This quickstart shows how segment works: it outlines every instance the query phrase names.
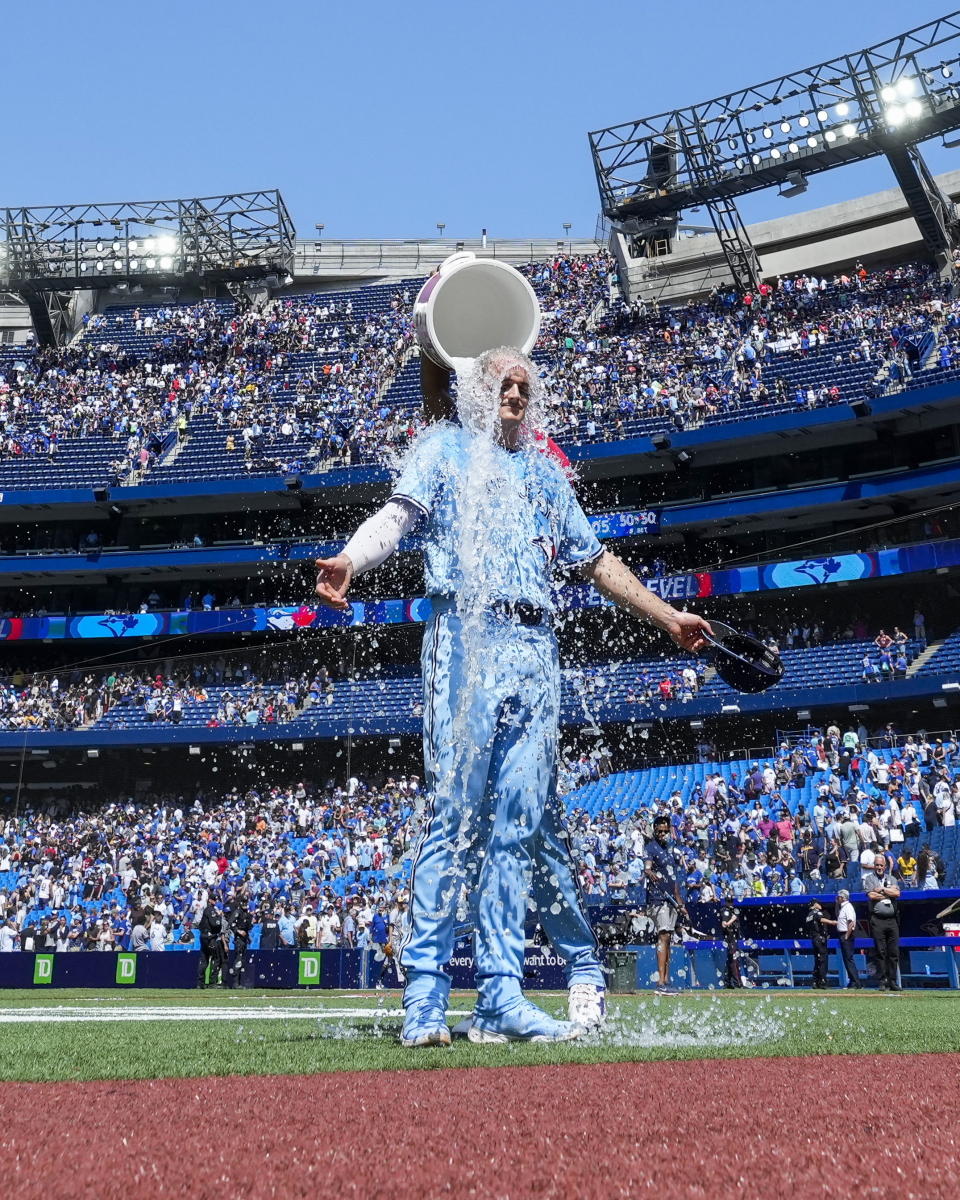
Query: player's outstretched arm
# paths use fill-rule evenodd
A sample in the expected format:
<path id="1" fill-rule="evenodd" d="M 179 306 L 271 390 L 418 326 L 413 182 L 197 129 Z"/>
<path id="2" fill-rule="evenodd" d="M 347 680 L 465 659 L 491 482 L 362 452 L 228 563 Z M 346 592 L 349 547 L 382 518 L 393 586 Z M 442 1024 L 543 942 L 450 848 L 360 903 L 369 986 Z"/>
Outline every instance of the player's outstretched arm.
<path id="1" fill-rule="evenodd" d="M 330 558 L 316 560 L 317 573 L 316 595 L 323 604 L 341 611 L 347 610 L 350 606 L 345 597 L 354 577 L 381 564 L 396 550 L 403 537 L 412 530 L 418 520 L 419 512 L 415 505 L 402 498 L 393 497 L 377 512 L 361 525 L 340 553 Z"/>
<path id="2" fill-rule="evenodd" d="M 678 646 L 687 651 L 697 653 L 706 645 L 704 632 L 713 633 L 709 623 L 702 617 L 675 609 L 643 585 L 628 567 L 610 551 L 605 550 L 599 558 L 582 569 L 581 574 L 593 584 L 601 594 L 637 618 L 653 624 L 667 633 Z"/>

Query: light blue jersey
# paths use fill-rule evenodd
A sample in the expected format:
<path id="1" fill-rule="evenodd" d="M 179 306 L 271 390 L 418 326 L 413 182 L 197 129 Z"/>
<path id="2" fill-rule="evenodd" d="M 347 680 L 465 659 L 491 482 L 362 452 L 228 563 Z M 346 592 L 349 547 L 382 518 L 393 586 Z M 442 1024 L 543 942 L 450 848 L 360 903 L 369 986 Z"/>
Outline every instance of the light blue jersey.
<path id="1" fill-rule="evenodd" d="M 512 452 L 498 446 L 491 449 L 491 470 L 484 486 L 491 490 L 485 506 L 495 516 L 486 535 L 495 578 L 490 600 L 523 601 L 552 612 L 555 607 L 552 584 L 553 569 L 588 564 L 602 554 L 602 547 L 560 467 L 544 453 L 531 449 Z M 426 592 L 432 596 L 458 595 L 463 584 L 461 532 L 464 520 L 464 491 L 474 436 L 454 424 L 445 423 L 422 434 L 411 451 L 392 495 L 412 502 L 425 515 L 419 531 L 423 539 Z"/>
<path id="2" fill-rule="evenodd" d="M 559 466 L 534 447 L 511 453 L 448 424 L 421 435 L 396 485 L 394 496 L 412 502 L 425 514 L 421 527 L 428 594 L 441 598 L 423 634 L 424 746 L 428 801 L 411 880 L 410 922 L 401 945 L 400 962 L 407 976 L 405 1006 L 429 997 L 445 1005 L 450 979 L 443 969 L 452 954 L 460 897 L 466 887 L 469 921 L 476 924 L 477 1014 L 487 1017 L 505 1011 L 521 997 L 524 956 L 524 924 L 531 893 L 553 946 L 567 959 L 568 979 L 603 985 L 594 937 L 582 909 L 556 787 L 556 749 L 560 700 L 558 649 L 548 614 L 554 609 L 552 577 L 555 566 L 587 564 L 603 551 Z M 490 607 L 500 601 L 525 602 L 544 611 L 540 620 L 524 625 Z M 473 565 L 461 560 L 472 551 L 479 556 Z"/>

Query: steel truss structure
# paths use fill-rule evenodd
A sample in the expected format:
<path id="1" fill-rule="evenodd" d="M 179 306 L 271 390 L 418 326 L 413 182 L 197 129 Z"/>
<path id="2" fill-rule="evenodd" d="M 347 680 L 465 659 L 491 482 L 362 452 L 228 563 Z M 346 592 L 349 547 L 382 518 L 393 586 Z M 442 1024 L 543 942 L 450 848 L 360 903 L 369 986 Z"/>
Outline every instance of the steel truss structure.
<path id="1" fill-rule="evenodd" d="M 39 340 L 46 343 L 62 340 L 64 307 L 71 291 L 112 287 L 122 282 L 153 287 L 230 284 L 276 276 L 283 278 L 292 272 L 296 233 L 279 190 L 179 200 L 68 205 L 1 209 L 5 241 L 0 246 L 0 287 L 19 293 L 30 306 Z"/>
<path id="2" fill-rule="evenodd" d="M 940 193 L 917 148 L 919 142 L 960 129 L 960 10 L 864 50 L 702 103 L 594 132 L 589 135 L 603 213 L 634 237 L 673 227 L 682 210 L 707 206 L 737 287 L 755 287 L 760 277 L 759 261 L 735 208 L 735 198 L 771 186 L 787 186 L 791 195 L 803 190 L 807 176 L 880 155 L 887 156 L 929 250 L 945 266 L 957 236 L 957 216 L 951 201 Z"/>

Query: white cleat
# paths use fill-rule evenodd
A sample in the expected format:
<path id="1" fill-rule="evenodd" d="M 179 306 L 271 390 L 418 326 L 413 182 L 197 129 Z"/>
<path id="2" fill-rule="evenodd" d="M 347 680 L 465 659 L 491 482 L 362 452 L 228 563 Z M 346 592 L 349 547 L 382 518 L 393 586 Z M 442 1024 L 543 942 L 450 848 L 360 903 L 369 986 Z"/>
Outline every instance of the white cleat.
<path id="1" fill-rule="evenodd" d="M 475 1017 L 467 1035 L 470 1042 L 476 1044 L 499 1044 L 517 1041 L 540 1043 L 552 1043 L 570 1041 L 579 1038 L 585 1031 L 579 1026 L 554 1019 L 526 999 L 507 1012 L 491 1018 Z"/>
<path id="2" fill-rule="evenodd" d="M 575 983 L 570 986 L 568 996 L 568 1021 L 588 1032 L 599 1032 L 604 1026 L 606 1019 L 606 995 L 604 986 L 584 983 Z"/>

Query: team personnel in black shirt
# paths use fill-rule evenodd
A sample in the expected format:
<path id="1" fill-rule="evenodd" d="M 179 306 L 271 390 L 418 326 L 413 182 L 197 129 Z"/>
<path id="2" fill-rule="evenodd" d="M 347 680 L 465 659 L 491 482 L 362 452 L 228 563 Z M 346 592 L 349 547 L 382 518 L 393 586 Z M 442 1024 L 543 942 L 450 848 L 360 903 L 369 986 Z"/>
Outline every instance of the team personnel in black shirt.
<path id="1" fill-rule="evenodd" d="M 828 940 L 822 905 L 819 900 L 812 900 L 805 920 L 806 930 L 811 940 L 814 962 L 812 987 L 819 989 L 827 988 Z"/>
<path id="2" fill-rule="evenodd" d="M 730 904 L 725 902 L 720 911 L 720 919 L 722 932 L 726 947 L 726 958 L 724 978 L 724 986 L 728 988 L 739 988 L 743 986 L 740 974 L 738 954 L 739 926 L 739 912 Z"/>
<path id="3" fill-rule="evenodd" d="M 250 935 L 253 924 L 253 919 L 248 907 L 246 890 L 242 888 L 238 893 L 230 913 L 229 925 L 233 935 L 233 948 L 229 952 L 228 987 L 235 988 L 241 984 L 246 960 L 246 953 L 249 947 Z"/>
<path id="4" fill-rule="evenodd" d="M 206 973 L 209 965 L 209 985 L 213 986 L 219 981 L 225 964 L 226 956 L 224 944 L 224 919 L 211 898 L 203 911 L 198 927 L 200 938 L 200 959 L 198 971 L 198 986 L 202 988 L 206 986 Z"/>
<path id="5" fill-rule="evenodd" d="M 272 909 L 267 908 L 263 913 L 261 919 L 261 930 L 259 946 L 260 951 L 275 952 L 279 945 L 279 925 L 275 914 Z"/>

